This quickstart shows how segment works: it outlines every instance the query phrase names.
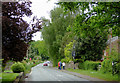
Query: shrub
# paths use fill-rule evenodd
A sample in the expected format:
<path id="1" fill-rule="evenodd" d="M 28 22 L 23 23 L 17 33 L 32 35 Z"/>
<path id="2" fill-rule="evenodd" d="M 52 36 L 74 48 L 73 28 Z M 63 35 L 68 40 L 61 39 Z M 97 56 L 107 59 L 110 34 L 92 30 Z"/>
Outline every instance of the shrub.
<path id="1" fill-rule="evenodd" d="M 26 59 L 27 64 L 30 60 L 28 59 Z"/>
<path id="2" fill-rule="evenodd" d="M 28 73 L 31 71 L 31 65 L 27 65 L 27 63 L 23 63 L 23 64 L 25 68 L 25 71 L 23 72 Z"/>
<path id="3" fill-rule="evenodd" d="M 14 73 L 18 73 L 26 71 L 25 70 L 25 68 L 23 64 L 19 62 L 14 63 L 11 67 L 11 68 Z"/>
<path id="4" fill-rule="evenodd" d="M 117 72 L 120 77 L 120 63 L 118 63 L 117 66 Z"/>
<path id="5" fill-rule="evenodd" d="M 102 62 L 101 69 L 103 72 L 103 73 L 112 72 L 112 61 L 110 59 L 106 59 Z"/>
<path id="6" fill-rule="evenodd" d="M 79 69 L 84 69 L 84 63 L 79 63 L 78 66 Z"/>
<path id="7" fill-rule="evenodd" d="M 109 59 L 105 59 L 102 63 L 101 71 L 104 73 L 108 73 L 109 72 L 113 74 L 114 75 L 115 74 L 119 74 L 120 72 L 120 63 L 116 62 L 115 61 L 113 66 L 112 64 L 112 60 Z"/>
<path id="8" fill-rule="evenodd" d="M 101 62 L 88 61 L 86 61 L 85 60 L 84 65 L 85 70 L 90 70 L 88 69 L 93 70 L 98 70 L 98 66 L 101 65 Z"/>
<path id="9" fill-rule="evenodd" d="M 120 72 L 120 63 L 115 63 L 113 67 L 112 65 L 113 69 L 113 70 L 112 74 L 119 74 Z"/>

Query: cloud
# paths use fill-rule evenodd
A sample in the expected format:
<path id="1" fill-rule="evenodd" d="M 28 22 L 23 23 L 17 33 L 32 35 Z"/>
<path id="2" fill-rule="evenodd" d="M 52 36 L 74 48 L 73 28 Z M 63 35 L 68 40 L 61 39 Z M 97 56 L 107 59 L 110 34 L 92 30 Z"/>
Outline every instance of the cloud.
<path id="1" fill-rule="evenodd" d="M 48 19 L 50 19 L 50 12 L 53 8 L 54 10 L 54 7 L 58 6 L 55 4 L 53 4 L 57 1 L 55 0 L 49 0 L 51 1 L 45 0 L 31 0 L 32 4 L 31 3 L 31 8 L 30 9 L 32 10 L 33 14 L 31 17 L 25 17 L 22 19 L 26 20 L 29 24 L 31 20 L 32 20 L 33 16 L 37 16 L 39 18 L 44 17 Z M 38 40 L 42 40 L 41 37 L 41 32 L 38 32 L 33 35 L 34 37 L 31 39 L 37 41 Z"/>
<path id="2" fill-rule="evenodd" d="M 37 32 L 32 35 L 35 37 L 31 37 L 33 38 L 31 39 L 36 41 L 39 40 L 43 40 L 43 38 L 41 38 L 41 32 Z"/>

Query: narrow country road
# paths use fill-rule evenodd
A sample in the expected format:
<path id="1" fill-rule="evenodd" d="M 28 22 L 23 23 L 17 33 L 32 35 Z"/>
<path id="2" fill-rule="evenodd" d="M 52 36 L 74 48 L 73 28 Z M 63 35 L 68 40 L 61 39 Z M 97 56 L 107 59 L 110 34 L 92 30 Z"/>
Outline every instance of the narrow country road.
<path id="1" fill-rule="evenodd" d="M 88 80 L 81 78 L 80 78 L 76 76 L 65 73 L 60 70 L 56 70 L 48 67 L 49 66 L 42 66 L 42 64 L 40 64 L 32 68 L 32 72 L 29 74 L 28 78 L 25 79 L 25 81 L 88 81 Z"/>

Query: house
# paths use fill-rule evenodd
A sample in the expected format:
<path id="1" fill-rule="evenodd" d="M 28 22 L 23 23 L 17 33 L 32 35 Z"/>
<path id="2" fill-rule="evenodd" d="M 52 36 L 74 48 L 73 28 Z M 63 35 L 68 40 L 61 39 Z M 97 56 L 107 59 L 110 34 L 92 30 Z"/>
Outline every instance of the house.
<path id="1" fill-rule="evenodd" d="M 107 42 L 105 43 L 107 43 L 107 47 L 106 48 L 103 52 L 104 52 L 104 54 L 102 58 L 104 61 L 104 56 L 109 56 L 110 52 L 111 52 L 112 48 L 116 48 L 115 49 L 118 53 L 118 43 L 119 41 L 118 36 L 112 37 L 111 35 L 111 39 L 110 37 Z M 109 52 L 105 50 L 108 50 L 109 48 Z"/>

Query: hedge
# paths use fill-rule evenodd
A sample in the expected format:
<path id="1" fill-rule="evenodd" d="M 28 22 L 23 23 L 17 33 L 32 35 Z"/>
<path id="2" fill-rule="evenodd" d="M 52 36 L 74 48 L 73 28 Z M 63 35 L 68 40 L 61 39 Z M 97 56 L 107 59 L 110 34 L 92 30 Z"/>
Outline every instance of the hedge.
<path id="1" fill-rule="evenodd" d="M 85 70 L 98 70 L 98 66 L 101 65 L 101 62 L 88 61 L 86 61 L 85 60 L 84 65 Z"/>
<path id="2" fill-rule="evenodd" d="M 18 73 L 26 71 L 25 70 L 25 68 L 23 64 L 19 62 L 14 63 L 11 67 L 11 68 L 14 73 Z"/>
<path id="3" fill-rule="evenodd" d="M 112 65 L 112 60 L 108 59 L 105 59 L 102 63 L 101 71 L 104 73 L 105 73 L 109 72 L 113 74 L 113 75 L 116 74 L 120 73 L 120 63 L 115 62 L 117 63 L 114 62 L 114 65 Z"/>
<path id="4" fill-rule="evenodd" d="M 79 63 L 78 66 L 79 69 L 86 69 L 84 67 L 84 63 Z"/>

